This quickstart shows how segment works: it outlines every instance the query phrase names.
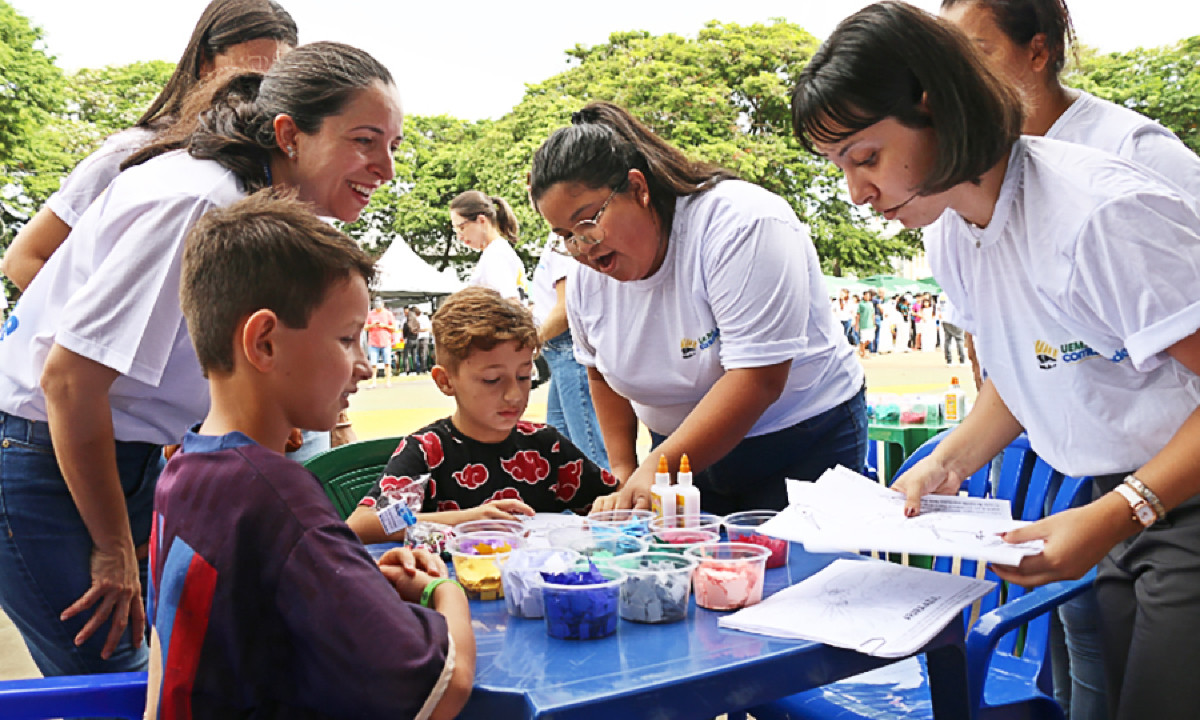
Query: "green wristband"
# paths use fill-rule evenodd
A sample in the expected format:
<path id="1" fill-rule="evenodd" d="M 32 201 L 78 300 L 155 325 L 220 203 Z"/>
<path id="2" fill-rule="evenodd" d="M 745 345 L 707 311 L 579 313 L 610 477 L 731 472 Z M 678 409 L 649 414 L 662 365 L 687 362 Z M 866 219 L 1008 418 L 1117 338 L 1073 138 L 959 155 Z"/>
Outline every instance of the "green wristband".
<path id="1" fill-rule="evenodd" d="M 426 585 L 422 593 L 420 600 L 420 605 L 427 608 L 431 607 L 432 596 L 435 590 L 442 584 L 448 582 L 460 587 L 462 590 L 462 586 L 456 581 L 450 578 L 438 578 Z"/>

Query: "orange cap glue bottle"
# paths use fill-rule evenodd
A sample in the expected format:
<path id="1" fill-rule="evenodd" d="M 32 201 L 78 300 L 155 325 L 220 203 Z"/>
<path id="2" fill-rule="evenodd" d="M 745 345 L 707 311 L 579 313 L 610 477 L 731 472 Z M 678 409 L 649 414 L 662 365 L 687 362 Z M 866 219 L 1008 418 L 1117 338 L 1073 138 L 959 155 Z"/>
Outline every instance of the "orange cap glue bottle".
<path id="1" fill-rule="evenodd" d="M 675 490 L 671 485 L 668 464 L 665 455 L 660 455 L 656 472 L 654 484 L 651 488 L 651 503 L 653 514 L 657 517 L 672 519 L 676 516 L 676 495 Z M 672 527 L 672 523 L 668 522 L 665 527 Z"/>
<path id="2" fill-rule="evenodd" d="M 693 485 L 689 459 L 687 455 L 682 454 L 675 490 L 676 498 L 676 513 L 682 520 L 679 524 L 685 527 L 698 526 L 700 510 L 700 490 Z"/>

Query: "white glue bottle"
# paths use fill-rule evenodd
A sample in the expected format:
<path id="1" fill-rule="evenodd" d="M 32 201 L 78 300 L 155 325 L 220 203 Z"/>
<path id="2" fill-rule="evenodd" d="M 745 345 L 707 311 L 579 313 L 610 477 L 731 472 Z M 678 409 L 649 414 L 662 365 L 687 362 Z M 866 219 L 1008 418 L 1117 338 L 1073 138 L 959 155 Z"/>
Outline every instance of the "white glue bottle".
<path id="1" fill-rule="evenodd" d="M 656 472 L 654 484 L 651 488 L 651 497 L 652 511 L 656 517 L 671 519 L 676 518 L 676 491 L 671 485 L 668 464 L 665 455 L 660 455 Z M 665 527 L 671 527 L 670 522 Z"/>
<path id="2" fill-rule="evenodd" d="M 951 384 L 945 393 L 944 404 L 945 421 L 949 422 L 961 422 L 965 415 L 965 404 L 966 396 L 960 385 L 957 377 L 952 377 Z"/>
<path id="3" fill-rule="evenodd" d="M 677 484 L 675 488 L 676 498 L 676 515 L 682 519 L 681 526 L 686 527 L 691 527 L 699 524 L 700 503 L 700 491 L 693 484 L 688 456 L 684 453 L 681 457 L 679 471 L 677 475 Z"/>

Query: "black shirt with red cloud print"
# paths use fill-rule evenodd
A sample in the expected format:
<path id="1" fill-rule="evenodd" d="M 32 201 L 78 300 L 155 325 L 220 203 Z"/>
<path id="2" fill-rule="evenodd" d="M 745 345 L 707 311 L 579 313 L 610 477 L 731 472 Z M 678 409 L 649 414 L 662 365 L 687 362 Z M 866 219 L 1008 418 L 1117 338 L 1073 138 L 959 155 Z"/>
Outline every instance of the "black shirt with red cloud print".
<path id="1" fill-rule="evenodd" d="M 537 512 L 585 511 L 596 498 L 613 492 L 618 484 L 615 476 L 595 464 L 554 427 L 520 420 L 507 438 L 499 443 L 484 443 L 466 436 L 455 427 L 449 418 L 443 418 L 402 439 L 380 478 L 359 504 L 374 507 L 384 488 L 401 490 L 423 474 L 430 474 L 421 512 L 470 509 L 498 499 L 519 499 Z"/>

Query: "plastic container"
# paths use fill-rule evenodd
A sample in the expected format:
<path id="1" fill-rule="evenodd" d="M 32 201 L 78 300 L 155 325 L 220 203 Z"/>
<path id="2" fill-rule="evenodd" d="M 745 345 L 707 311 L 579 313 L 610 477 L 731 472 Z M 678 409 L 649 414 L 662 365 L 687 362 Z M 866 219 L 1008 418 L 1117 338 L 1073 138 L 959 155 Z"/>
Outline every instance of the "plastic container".
<path id="1" fill-rule="evenodd" d="M 542 572 L 561 572 L 576 565 L 582 557 L 576 551 L 561 548 L 533 549 L 525 547 L 512 551 L 501 563 L 501 576 L 506 608 L 511 616 L 523 618 L 542 618 L 544 614 L 542 594 Z"/>
<path id="2" fill-rule="evenodd" d="M 548 532 L 550 547 L 570 549 L 599 563 L 605 563 L 615 557 L 646 551 L 649 542 L 644 538 L 607 530 L 596 531 L 588 528 L 562 528 Z"/>
<path id="3" fill-rule="evenodd" d="M 720 541 L 720 532 L 713 530 L 703 530 L 687 528 L 670 528 L 657 531 L 648 536 L 649 544 L 647 550 L 653 552 L 663 552 L 681 555 L 690 547 L 701 544 Z"/>
<path id="4" fill-rule="evenodd" d="M 748 543 L 708 543 L 689 548 L 684 555 L 697 559 L 699 563 L 693 573 L 693 585 L 697 607 L 713 610 L 734 610 L 761 602 L 765 576 L 765 563 L 771 552 L 766 548 Z"/>
<path id="5" fill-rule="evenodd" d="M 690 518 L 679 516 L 672 518 L 656 518 L 649 523 L 649 531 L 652 536 L 661 530 L 683 528 L 719 532 L 723 520 L 721 516 L 708 513 L 700 513 Z"/>
<path id="6" fill-rule="evenodd" d="M 513 533 L 492 531 L 458 534 L 451 543 L 450 550 L 456 578 L 471 599 L 492 600 L 504 597 L 501 579 L 501 565 L 511 551 L 522 547 L 522 537 Z"/>
<path id="7" fill-rule="evenodd" d="M 771 569 L 786 566 L 788 561 L 789 545 L 788 541 L 758 533 L 758 527 L 777 515 L 779 511 L 769 510 L 760 510 L 735 513 L 728 516 L 723 520 L 729 542 L 749 543 L 762 546 L 771 551 L 766 563 L 766 568 Z"/>
<path id="8" fill-rule="evenodd" d="M 676 477 L 677 483 L 675 487 L 676 507 L 676 516 L 687 518 L 699 517 L 701 504 L 700 490 L 693 485 L 693 478 L 687 454 L 681 454 L 680 467 Z"/>
<path id="9" fill-rule="evenodd" d="M 620 532 L 639 537 L 647 534 L 649 522 L 653 519 L 654 515 L 652 511 L 646 510 L 613 510 L 592 513 L 586 517 L 586 527 L 598 531 Z"/>
<path id="10" fill-rule="evenodd" d="M 651 488 L 651 510 L 655 518 L 671 517 L 676 514 L 677 495 L 675 488 L 671 486 L 669 470 L 665 455 L 660 455 L 657 470 L 655 477 L 654 484 Z"/>
<path id="11" fill-rule="evenodd" d="M 957 377 L 952 377 L 950 386 L 946 389 L 944 400 L 945 416 L 946 422 L 961 422 L 965 416 L 965 404 L 966 396 L 960 385 Z"/>
<path id="12" fill-rule="evenodd" d="M 621 557 L 613 561 L 613 565 L 626 573 L 625 581 L 620 590 L 620 616 L 626 620 L 643 623 L 658 624 L 682 621 L 687 615 L 692 573 L 697 563 L 695 559 L 672 553 L 646 552 Z"/>
<path id="13" fill-rule="evenodd" d="M 569 640 L 584 640 L 608 637 L 616 632 L 619 618 L 620 588 L 625 579 L 625 572 L 611 566 L 577 565 L 571 574 L 576 575 L 582 572 L 595 572 L 605 580 L 599 583 L 577 584 L 565 584 L 543 574 L 542 592 L 546 630 L 551 637 Z"/>
<path id="14" fill-rule="evenodd" d="M 492 519 L 483 519 L 464 522 L 453 527 L 456 535 L 468 534 L 475 532 L 506 532 L 515 534 L 522 537 L 526 536 L 528 531 L 524 523 L 516 520 Z"/>

